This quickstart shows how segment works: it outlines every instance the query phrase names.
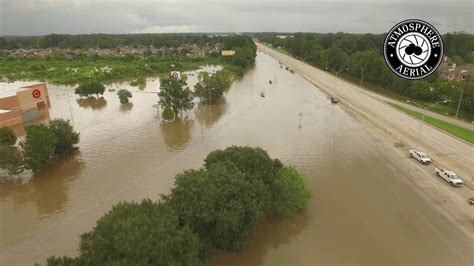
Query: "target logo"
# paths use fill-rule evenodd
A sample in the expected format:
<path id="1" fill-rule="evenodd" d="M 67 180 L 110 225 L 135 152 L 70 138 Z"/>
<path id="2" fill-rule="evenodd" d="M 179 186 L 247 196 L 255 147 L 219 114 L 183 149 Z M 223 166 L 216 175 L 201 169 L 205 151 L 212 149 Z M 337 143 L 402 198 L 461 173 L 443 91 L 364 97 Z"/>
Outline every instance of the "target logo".
<path id="1" fill-rule="evenodd" d="M 32 91 L 32 96 L 36 99 L 40 98 L 41 96 L 41 91 L 37 89 L 36 89 Z"/>
<path id="2" fill-rule="evenodd" d="M 425 78 L 434 72 L 442 61 L 443 53 L 443 45 L 441 36 L 437 30 L 431 25 L 425 21 L 412 19 L 403 21 L 398 24 L 390 30 L 385 39 L 384 46 L 384 55 L 386 63 L 394 73 L 401 77 L 412 80 Z"/>

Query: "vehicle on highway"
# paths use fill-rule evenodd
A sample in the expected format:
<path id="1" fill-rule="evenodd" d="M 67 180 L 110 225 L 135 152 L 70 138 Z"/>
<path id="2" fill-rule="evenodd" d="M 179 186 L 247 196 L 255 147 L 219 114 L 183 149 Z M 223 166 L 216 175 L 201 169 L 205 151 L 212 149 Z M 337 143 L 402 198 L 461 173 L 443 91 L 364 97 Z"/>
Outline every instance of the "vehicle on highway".
<path id="1" fill-rule="evenodd" d="M 409 150 L 410 156 L 416 159 L 422 164 L 430 164 L 432 162 L 430 158 L 426 155 L 426 153 L 420 151 L 414 150 Z"/>
<path id="2" fill-rule="evenodd" d="M 453 186 L 462 186 L 463 184 L 463 182 L 458 175 L 457 176 L 454 172 L 446 170 L 447 169 L 441 169 L 435 168 L 436 174 L 437 176 L 442 178 Z"/>
<path id="3" fill-rule="evenodd" d="M 272 82 L 273 81 L 269 80 L 269 84 L 272 84 Z"/>
<path id="4" fill-rule="evenodd" d="M 265 93 L 263 92 L 261 92 L 260 95 L 261 97 L 265 97 Z"/>
<path id="5" fill-rule="evenodd" d="M 468 202 L 470 205 L 474 205 L 474 198 L 470 198 L 469 197 Z"/>
<path id="6" fill-rule="evenodd" d="M 336 104 L 340 101 L 339 100 L 337 97 L 331 96 L 330 99 L 331 99 L 331 103 Z"/>
<path id="7" fill-rule="evenodd" d="M 292 69 L 291 68 L 290 73 L 294 74 L 296 72 Z"/>

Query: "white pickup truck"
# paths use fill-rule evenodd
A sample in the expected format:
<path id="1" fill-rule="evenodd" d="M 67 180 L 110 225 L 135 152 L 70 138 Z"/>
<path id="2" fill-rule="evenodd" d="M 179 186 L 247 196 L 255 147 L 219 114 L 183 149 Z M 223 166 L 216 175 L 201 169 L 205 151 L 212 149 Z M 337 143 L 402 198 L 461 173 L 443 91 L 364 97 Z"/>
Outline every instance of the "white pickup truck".
<path id="1" fill-rule="evenodd" d="M 455 186 L 462 186 L 463 184 L 463 182 L 454 172 L 446 170 L 447 169 L 440 169 L 436 168 L 436 175 L 442 178 L 447 181 L 450 185 Z"/>
<path id="2" fill-rule="evenodd" d="M 418 160 L 422 164 L 429 164 L 431 163 L 431 159 L 423 152 L 415 150 L 409 150 L 410 156 Z"/>

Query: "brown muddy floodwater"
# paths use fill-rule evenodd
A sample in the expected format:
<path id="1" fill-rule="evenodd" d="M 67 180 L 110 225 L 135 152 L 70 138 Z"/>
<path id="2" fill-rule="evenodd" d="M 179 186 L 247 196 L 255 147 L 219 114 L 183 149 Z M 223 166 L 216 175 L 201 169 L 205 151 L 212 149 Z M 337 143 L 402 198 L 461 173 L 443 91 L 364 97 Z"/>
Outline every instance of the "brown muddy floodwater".
<path id="1" fill-rule="evenodd" d="M 144 91 L 124 84 L 114 84 L 107 88 L 127 88 L 133 91 L 132 105 L 121 106 L 114 92 L 107 92 L 99 99 L 78 100 L 71 88 L 50 85 L 51 117 L 73 119 L 75 128 L 81 133 L 80 153 L 53 164 L 28 181 L 0 183 L 1 216 L 0 265 L 31 265 L 53 255 L 76 255 L 79 241 L 79 235 L 91 229 L 97 219 L 118 202 L 124 200 L 138 200 L 148 197 L 155 199 L 162 193 L 168 193 L 173 183 L 174 175 L 182 170 L 200 166 L 204 157 L 212 150 L 233 145 L 259 146 L 268 151 L 270 155 L 295 166 L 307 176 L 313 192 L 313 197 L 307 213 L 289 222 L 270 217 L 258 230 L 241 253 L 218 252 L 210 258 L 210 265 L 298 265 L 381 264 L 418 265 L 424 264 L 453 265 L 467 265 L 472 262 L 471 241 L 426 204 L 423 200 L 401 181 L 396 170 L 383 158 L 383 144 L 337 105 L 332 105 L 323 93 L 302 78 L 282 69 L 276 61 L 263 53 L 258 53 L 256 66 L 242 80 L 237 81 L 217 106 L 198 106 L 174 123 L 162 123 L 156 107 L 158 80 L 149 79 Z M 190 76 L 191 84 L 197 76 Z"/>

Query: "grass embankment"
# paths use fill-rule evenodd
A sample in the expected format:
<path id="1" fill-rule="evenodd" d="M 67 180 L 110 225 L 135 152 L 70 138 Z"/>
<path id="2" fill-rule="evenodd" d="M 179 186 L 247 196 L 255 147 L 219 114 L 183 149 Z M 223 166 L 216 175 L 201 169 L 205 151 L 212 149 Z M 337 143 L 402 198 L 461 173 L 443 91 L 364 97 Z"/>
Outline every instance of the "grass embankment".
<path id="1" fill-rule="evenodd" d="M 226 61 L 220 58 L 200 57 L 193 58 L 189 57 L 156 57 L 140 58 L 128 56 L 121 57 L 118 56 L 114 57 L 86 57 L 76 58 L 72 60 L 65 58 L 49 58 L 45 59 L 37 58 L 0 58 L 0 76 L 5 76 L 11 80 L 32 80 L 47 81 L 51 83 L 68 85 L 77 84 L 94 80 L 102 82 L 108 82 L 127 79 L 136 80 L 141 80 L 145 77 L 168 73 L 173 70 L 185 71 L 194 70 L 203 65 L 221 65 L 228 71 L 238 76 L 242 74 L 242 70 L 230 64 Z"/>
<path id="2" fill-rule="evenodd" d="M 451 134 L 467 141 L 474 144 L 474 131 L 448 123 L 438 119 L 425 115 L 424 121 L 427 123 L 432 125 Z M 399 110 L 408 114 L 420 120 L 422 119 L 423 114 L 403 107 L 395 104 L 390 104 Z"/>

